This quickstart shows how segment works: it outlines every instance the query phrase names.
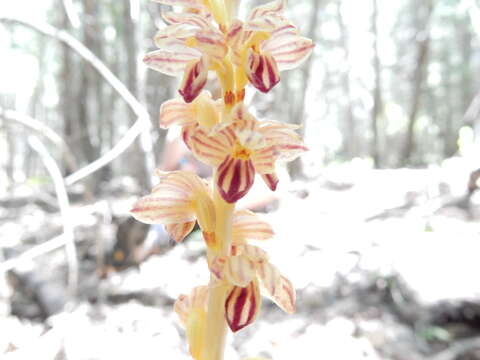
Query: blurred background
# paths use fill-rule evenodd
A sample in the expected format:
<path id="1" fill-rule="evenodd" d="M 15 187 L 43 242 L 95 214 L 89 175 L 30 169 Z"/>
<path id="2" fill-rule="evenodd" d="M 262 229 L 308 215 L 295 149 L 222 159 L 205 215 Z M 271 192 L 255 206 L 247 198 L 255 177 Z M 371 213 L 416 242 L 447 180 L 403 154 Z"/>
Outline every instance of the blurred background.
<path id="1" fill-rule="evenodd" d="M 480 3 L 475 0 L 290 0 L 286 15 L 317 44 L 311 57 L 298 69 L 281 74 L 282 81 L 266 96 L 247 90 L 247 101 L 258 118 L 299 124 L 310 152 L 280 169 L 280 188 L 271 194 L 259 180 L 237 207 L 256 210 L 273 225 L 277 237 L 262 246 L 297 289 L 298 313 L 287 317 L 266 298 L 257 322 L 228 339 L 226 360 L 262 356 L 267 359 L 285 360 L 300 356 L 305 359 L 480 360 L 479 199 L 476 193 L 480 169 L 479 153 L 480 75 Z M 203 242 L 197 230 L 181 244 L 175 245 L 161 227 L 140 224 L 127 215 L 133 201 L 151 190 L 153 169 L 190 169 L 208 178 L 210 170 L 191 157 L 174 129 L 167 132 L 158 128 L 159 104 L 175 96 L 179 80 L 147 69 L 141 61 L 145 53 L 155 49 L 152 39 L 166 6 L 144 0 L 20 0 L 0 2 L 0 359 L 97 360 L 110 359 L 188 359 L 184 335 L 171 308 L 177 296 L 208 280 Z M 241 16 L 265 0 L 241 0 Z"/>

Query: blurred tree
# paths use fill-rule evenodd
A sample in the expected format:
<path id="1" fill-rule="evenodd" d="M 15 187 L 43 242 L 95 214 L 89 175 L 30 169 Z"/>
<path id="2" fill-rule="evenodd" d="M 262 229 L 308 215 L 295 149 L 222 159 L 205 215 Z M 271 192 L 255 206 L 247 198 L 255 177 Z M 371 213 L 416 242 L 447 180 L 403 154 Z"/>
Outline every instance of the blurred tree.
<path id="1" fill-rule="evenodd" d="M 373 0 L 372 5 L 372 20 L 373 48 L 373 63 L 374 77 L 373 100 L 373 106 L 371 112 L 371 127 L 372 133 L 371 156 L 375 167 L 377 168 L 381 166 L 381 160 L 379 142 L 379 119 L 383 109 L 382 83 L 381 78 L 381 66 L 378 45 L 379 32 L 378 31 L 378 23 L 379 13 L 377 0 Z"/>
<path id="2" fill-rule="evenodd" d="M 428 56 L 430 45 L 430 39 L 431 21 L 434 5 L 433 0 L 426 0 L 419 3 L 415 1 L 411 4 L 414 8 L 414 22 L 413 43 L 416 43 L 416 57 L 412 80 L 411 101 L 408 113 L 408 124 L 401 156 L 401 162 L 405 165 L 409 163 L 415 147 L 415 126 L 420 108 L 423 87 L 428 64 Z"/>
<path id="3" fill-rule="evenodd" d="M 302 126 L 299 131 L 303 137 L 304 135 L 307 124 L 305 123 L 306 95 L 309 88 L 311 68 L 315 57 L 312 54 L 306 61 L 300 69 L 300 77 L 297 91 L 290 91 L 290 99 L 288 102 L 290 105 L 289 118 L 292 123 Z M 308 29 L 306 33 L 306 37 L 311 39 L 315 44 L 316 40 L 316 32 L 319 20 L 319 10 L 323 0 L 312 0 Z M 289 173 L 292 179 L 302 178 L 305 176 L 303 171 L 301 158 L 297 158 L 297 159 L 289 163 L 288 166 Z"/>

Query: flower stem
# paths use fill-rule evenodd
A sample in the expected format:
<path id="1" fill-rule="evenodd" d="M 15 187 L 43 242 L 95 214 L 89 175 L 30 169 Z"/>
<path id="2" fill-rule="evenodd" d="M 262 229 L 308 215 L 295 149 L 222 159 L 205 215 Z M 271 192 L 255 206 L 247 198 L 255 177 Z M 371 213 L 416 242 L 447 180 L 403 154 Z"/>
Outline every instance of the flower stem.
<path id="1" fill-rule="evenodd" d="M 229 288 L 228 284 L 220 283 L 211 275 L 207 316 L 207 320 L 204 346 L 202 360 L 223 360 L 224 351 L 227 329 L 225 317 L 225 303 L 227 292 Z M 235 204 L 226 203 L 219 193 L 216 187 L 214 189 L 214 200 L 216 215 L 216 227 L 215 236 L 219 244 L 215 254 L 209 248 L 207 256 L 210 257 L 214 255 L 222 256 L 228 256 L 230 252 L 232 232 L 232 221 Z"/>

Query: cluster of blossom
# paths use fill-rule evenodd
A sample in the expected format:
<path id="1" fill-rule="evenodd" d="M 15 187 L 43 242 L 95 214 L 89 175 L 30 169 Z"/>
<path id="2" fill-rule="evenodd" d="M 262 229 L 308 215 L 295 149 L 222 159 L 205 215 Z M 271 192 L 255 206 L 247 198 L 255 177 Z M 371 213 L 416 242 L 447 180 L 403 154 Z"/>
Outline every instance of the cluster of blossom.
<path id="1" fill-rule="evenodd" d="M 172 76 L 183 75 L 179 90 L 180 97 L 165 102 L 160 108 L 160 126 L 165 129 L 175 125 L 181 127 L 183 140 L 197 159 L 213 167 L 214 176 L 211 183 L 188 171 L 157 172 L 160 182 L 150 194 L 138 200 L 133 206 L 132 215 L 140 221 L 153 224 L 164 224 L 167 232 L 175 241 L 180 242 L 191 232 L 198 221 L 207 247 L 207 262 L 212 277 L 208 285 L 195 287 L 189 295 L 181 295 L 176 302 L 174 308 L 186 330 L 191 354 L 194 359 L 211 360 L 204 348 L 212 346 L 211 334 L 205 335 L 208 330 L 215 332 L 216 327 L 212 323 L 219 313 L 234 333 L 255 321 L 261 303 L 260 288 L 287 313 L 295 312 L 295 290 L 291 283 L 271 264 L 265 251 L 249 242 L 266 240 L 274 236 L 271 227 L 250 210 L 234 211 L 234 204 L 248 193 L 254 182 L 255 175 L 259 174 L 271 190 L 275 190 L 279 181 L 274 168 L 277 160 L 291 161 L 307 149 L 296 131 L 296 126 L 274 121 L 258 121 L 244 105 L 245 89 L 249 83 L 262 92 L 270 91 L 280 80 L 279 71 L 295 68 L 311 53 L 313 46 L 311 40 L 300 36 L 296 27 L 283 16 L 284 0 L 276 0 L 254 8 L 243 22 L 233 17 L 236 0 L 153 0 L 166 5 L 180 5 L 183 11 L 163 13 L 163 17 L 168 25 L 157 32 L 155 42 L 159 49 L 146 55 L 144 61 L 151 68 Z M 205 89 L 209 72 L 215 72 L 222 90 L 222 98 L 214 99 Z M 220 303 L 222 308 L 213 308 Z"/>

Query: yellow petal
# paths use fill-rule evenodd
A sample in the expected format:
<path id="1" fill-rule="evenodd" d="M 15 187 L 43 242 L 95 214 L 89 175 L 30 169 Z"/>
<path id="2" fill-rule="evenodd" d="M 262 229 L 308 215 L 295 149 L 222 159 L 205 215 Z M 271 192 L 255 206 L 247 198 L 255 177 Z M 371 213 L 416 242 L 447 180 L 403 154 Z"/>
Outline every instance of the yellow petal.
<path id="1" fill-rule="evenodd" d="M 183 326 L 187 326 L 188 318 L 190 313 L 193 308 L 199 308 L 205 310 L 207 309 L 208 299 L 208 286 L 198 286 L 193 288 L 189 295 L 181 294 L 177 299 L 174 304 L 174 310 L 177 314 Z"/>
<path id="2" fill-rule="evenodd" d="M 195 194 L 195 207 L 197 218 L 199 225 L 202 230 L 207 232 L 211 232 L 215 231 L 215 227 L 216 223 L 215 218 L 216 217 L 214 204 L 208 192 L 203 189 Z"/>
<path id="3" fill-rule="evenodd" d="M 192 105 L 194 106 L 195 116 L 198 123 L 202 126 L 208 129 L 211 129 L 221 121 L 221 114 L 217 102 L 213 100 L 209 92 L 203 90 L 193 102 Z"/>
<path id="4" fill-rule="evenodd" d="M 189 345 L 190 354 L 195 360 L 199 360 L 205 343 L 206 319 L 207 318 L 205 310 L 198 308 L 193 308 L 190 312 L 188 318 L 186 328 L 186 333 Z"/>

